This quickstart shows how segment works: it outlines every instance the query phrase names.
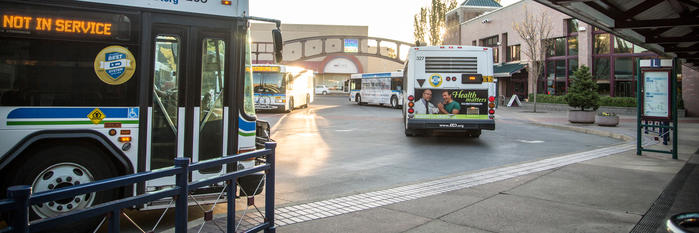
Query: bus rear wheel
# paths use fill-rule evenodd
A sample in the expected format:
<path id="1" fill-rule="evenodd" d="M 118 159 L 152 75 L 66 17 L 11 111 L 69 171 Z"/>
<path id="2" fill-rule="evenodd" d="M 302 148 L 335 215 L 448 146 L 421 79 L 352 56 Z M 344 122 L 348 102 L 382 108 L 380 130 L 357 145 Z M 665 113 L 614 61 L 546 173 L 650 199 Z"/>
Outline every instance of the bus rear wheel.
<path id="1" fill-rule="evenodd" d="M 103 158 L 97 149 L 81 146 L 62 146 L 41 148 L 30 155 L 19 164 L 7 176 L 6 184 L 15 185 L 30 185 L 34 193 L 53 190 L 57 189 L 91 182 L 116 176 L 119 174 L 107 159 Z M 116 199 L 118 195 L 117 190 L 108 190 L 100 192 L 80 195 L 69 198 L 34 205 L 29 208 L 30 214 L 30 220 L 53 217 L 69 212 L 86 208 Z M 94 217 L 63 227 L 50 230 L 53 232 L 92 232 L 102 217 Z"/>
<path id="2" fill-rule="evenodd" d="M 478 129 L 480 130 L 470 130 L 466 132 L 467 136 L 475 138 L 478 138 L 481 134 L 482 130 Z"/>
<path id="3" fill-rule="evenodd" d="M 292 97 L 289 101 L 289 107 L 287 111 L 286 111 L 287 113 L 293 111 L 294 109 L 294 100 Z"/>
<path id="4" fill-rule="evenodd" d="M 306 101 L 304 106 L 302 107 L 304 108 L 308 108 L 310 104 L 310 96 L 308 95 L 306 95 Z"/>

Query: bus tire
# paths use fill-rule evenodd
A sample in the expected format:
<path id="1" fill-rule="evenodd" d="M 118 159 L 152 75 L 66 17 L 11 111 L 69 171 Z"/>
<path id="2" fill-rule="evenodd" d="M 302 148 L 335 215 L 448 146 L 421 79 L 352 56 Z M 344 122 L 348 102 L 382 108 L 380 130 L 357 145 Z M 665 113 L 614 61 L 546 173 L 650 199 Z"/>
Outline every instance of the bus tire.
<path id="1" fill-rule="evenodd" d="M 413 137 L 417 135 L 415 131 L 416 130 L 409 129 L 405 129 L 405 135 L 409 137 Z"/>
<path id="2" fill-rule="evenodd" d="M 302 107 L 304 108 L 308 108 L 310 104 L 310 96 L 308 95 L 306 95 L 306 101 L 304 106 Z"/>
<path id="3" fill-rule="evenodd" d="M 359 105 L 363 105 L 364 103 L 363 104 L 362 99 L 360 94 L 357 94 L 355 98 L 355 100 Z"/>
<path id="4" fill-rule="evenodd" d="M 467 134 L 469 137 L 478 138 L 481 134 L 482 130 L 478 129 L 480 130 L 469 130 L 467 133 Z"/>
<path id="5" fill-rule="evenodd" d="M 327 91 L 323 91 L 322 94 L 323 95 L 327 95 L 328 94 Z"/>
<path id="6" fill-rule="evenodd" d="M 292 98 L 290 98 L 289 103 L 289 109 L 286 111 L 287 113 L 293 111 L 294 109 L 294 99 Z"/>
<path id="7" fill-rule="evenodd" d="M 117 176 L 117 171 L 99 149 L 90 146 L 66 145 L 68 146 L 45 147 L 31 152 L 9 172 L 4 182 L 11 185 L 31 185 L 33 192 L 41 192 L 90 182 Z M 68 199 L 64 199 L 31 206 L 29 210 L 30 220 L 56 216 L 75 209 L 82 209 L 102 203 L 117 199 L 119 191 L 115 189 L 100 192 L 81 195 Z M 50 229 L 51 232 L 92 232 L 99 223 L 102 217 L 93 217 L 62 227 Z"/>
<path id="8" fill-rule="evenodd" d="M 399 108 L 398 101 L 397 97 L 395 95 L 391 97 L 390 103 L 392 108 L 397 108 L 395 109 Z"/>

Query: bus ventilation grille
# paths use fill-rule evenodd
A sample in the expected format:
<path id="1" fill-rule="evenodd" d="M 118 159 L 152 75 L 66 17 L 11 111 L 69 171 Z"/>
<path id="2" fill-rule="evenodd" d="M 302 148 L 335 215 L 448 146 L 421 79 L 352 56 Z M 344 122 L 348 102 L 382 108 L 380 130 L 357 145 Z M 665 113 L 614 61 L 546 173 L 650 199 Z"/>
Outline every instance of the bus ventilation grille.
<path id="1" fill-rule="evenodd" d="M 426 61 L 425 70 L 426 73 L 473 73 L 473 74 L 477 73 L 477 57 L 425 57 Z"/>

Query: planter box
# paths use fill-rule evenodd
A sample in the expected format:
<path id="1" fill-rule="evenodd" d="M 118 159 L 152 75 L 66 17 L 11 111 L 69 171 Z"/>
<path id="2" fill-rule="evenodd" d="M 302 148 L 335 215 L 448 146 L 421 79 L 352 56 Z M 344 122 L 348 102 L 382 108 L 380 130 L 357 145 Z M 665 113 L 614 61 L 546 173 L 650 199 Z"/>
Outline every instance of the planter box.
<path id="1" fill-rule="evenodd" d="M 597 120 L 596 121 L 599 126 L 612 126 L 610 127 L 617 126 L 619 123 L 619 117 L 617 116 L 597 116 Z"/>
<path id="2" fill-rule="evenodd" d="M 591 124 L 595 122 L 595 119 L 596 111 L 589 111 L 573 110 L 569 110 L 568 114 L 570 123 L 582 123 Z"/>

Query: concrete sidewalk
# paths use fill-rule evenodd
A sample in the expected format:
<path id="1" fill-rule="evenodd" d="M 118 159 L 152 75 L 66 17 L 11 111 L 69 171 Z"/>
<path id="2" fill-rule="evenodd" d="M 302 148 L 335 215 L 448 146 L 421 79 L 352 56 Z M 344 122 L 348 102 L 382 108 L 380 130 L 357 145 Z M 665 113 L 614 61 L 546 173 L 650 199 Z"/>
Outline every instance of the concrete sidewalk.
<path id="1" fill-rule="evenodd" d="M 644 152 L 642 156 L 637 156 L 635 148 L 636 136 L 635 117 L 622 116 L 619 127 L 602 127 L 594 125 L 572 124 L 567 122 L 567 113 L 555 111 L 532 113 L 522 108 L 501 108 L 497 110 L 497 120 L 508 121 L 523 121 L 544 126 L 627 140 L 622 144 L 586 152 L 563 155 L 552 158 L 461 174 L 437 180 L 378 191 L 292 206 L 277 207 L 275 213 L 277 232 L 631 232 L 664 232 L 663 219 L 672 214 L 683 211 L 699 211 L 699 189 L 696 181 L 699 177 L 699 170 L 694 166 L 699 160 L 699 155 L 694 156 L 699 146 L 699 118 L 681 118 L 679 134 L 679 160 L 674 160 L 667 154 Z M 667 150 L 671 148 L 648 137 L 643 141 L 649 148 Z"/>

